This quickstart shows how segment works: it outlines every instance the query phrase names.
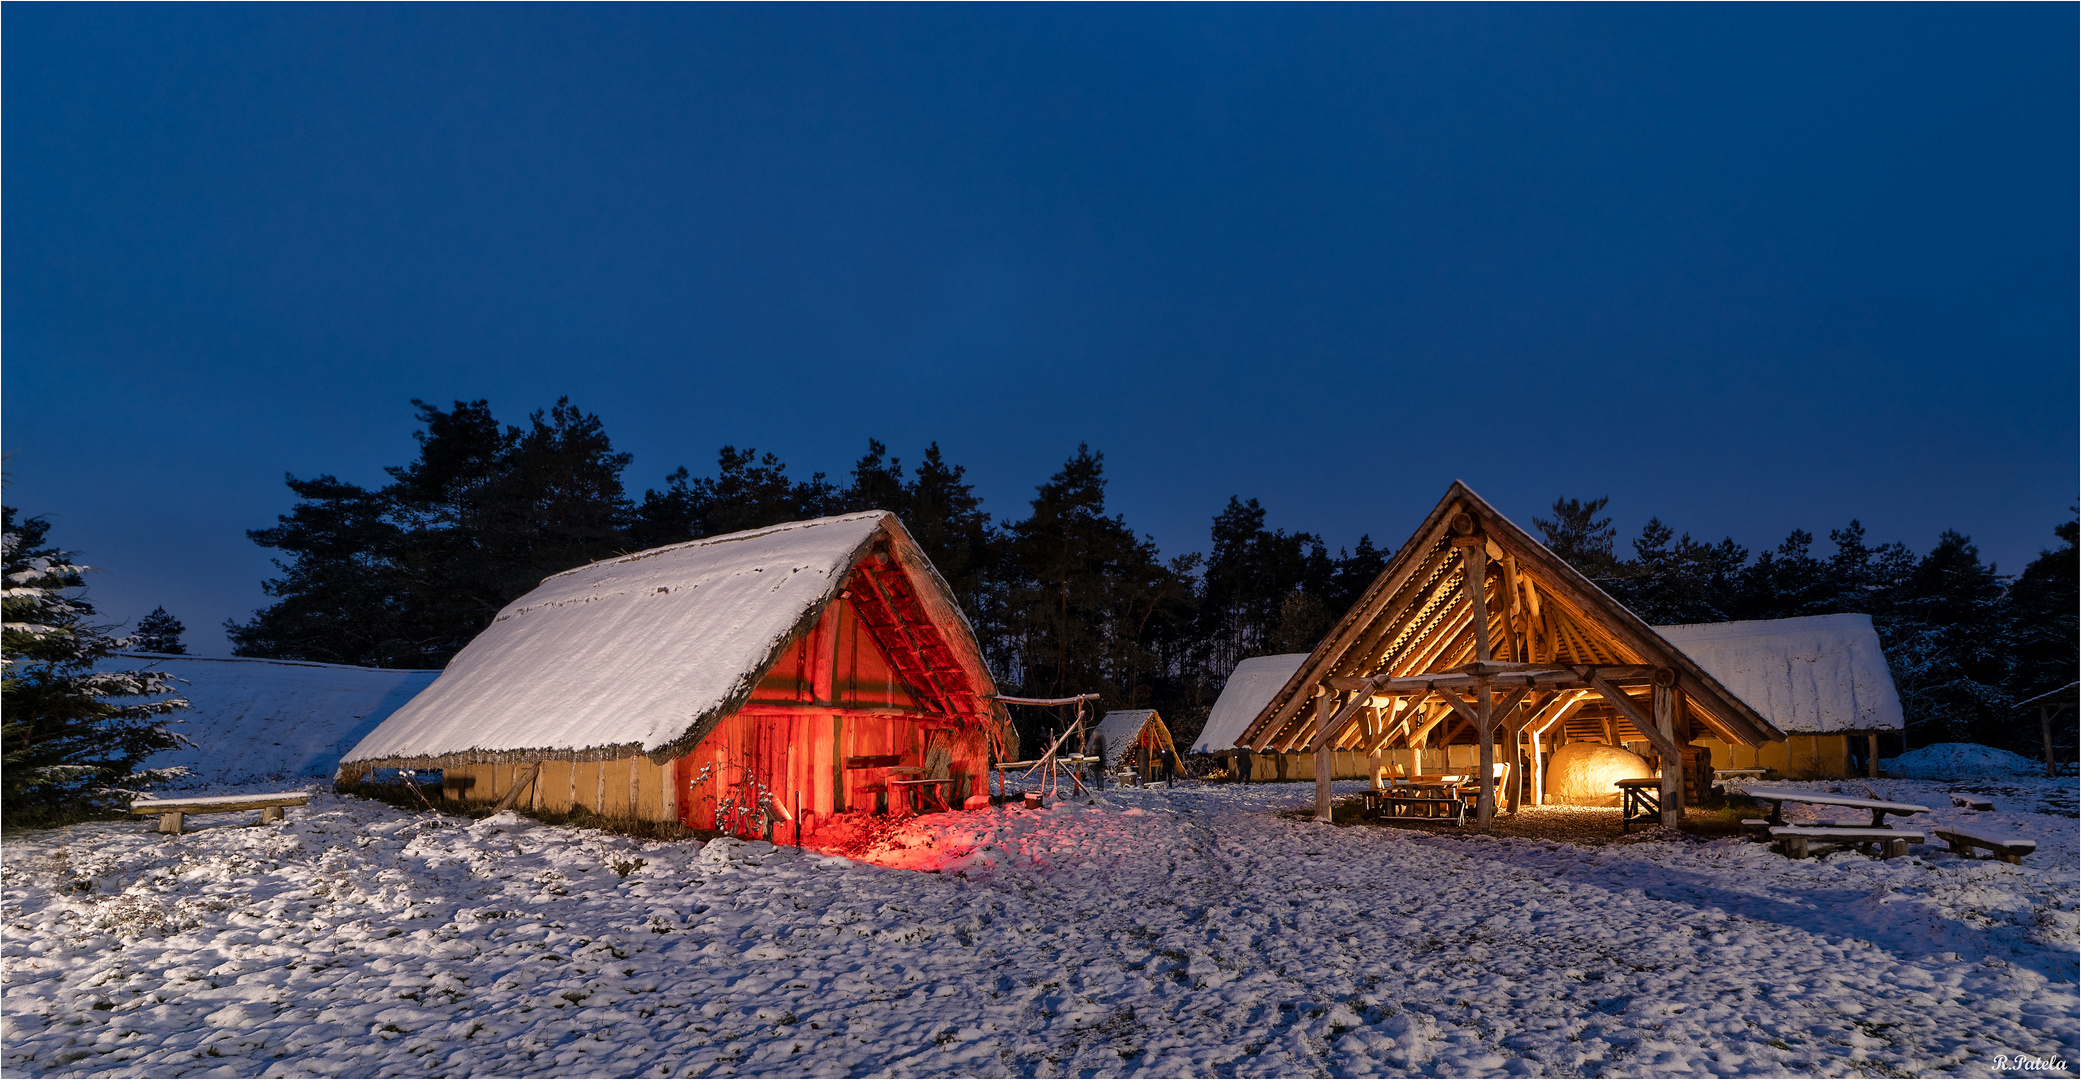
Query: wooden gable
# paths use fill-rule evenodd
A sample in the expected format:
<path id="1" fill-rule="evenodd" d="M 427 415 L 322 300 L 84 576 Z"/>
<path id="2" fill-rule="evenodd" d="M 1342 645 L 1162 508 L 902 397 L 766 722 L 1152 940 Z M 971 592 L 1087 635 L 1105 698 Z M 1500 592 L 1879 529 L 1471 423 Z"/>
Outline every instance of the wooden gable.
<path id="1" fill-rule="evenodd" d="M 1657 632 L 1457 480 L 1423 524 L 1236 742 L 1256 750 L 1328 752 L 1349 749 L 1375 753 L 1394 746 L 1418 746 L 1444 723 L 1449 736 L 1472 729 L 1481 747 L 1483 776 L 1480 818 L 1486 822 L 1491 804 L 1487 770 L 1498 735 L 1511 761 L 1522 737 L 1533 740 L 1556 724 L 1585 723 L 1584 710 L 1605 714 L 1596 722 L 1614 743 L 1625 733 L 1646 739 L 1664 759 L 1675 759 L 1693 736 L 1706 730 L 1732 744 L 1755 746 L 1787 737 Z M 1327 771 L 1320 771 L 1320 813 L 1328 814 Z"/>

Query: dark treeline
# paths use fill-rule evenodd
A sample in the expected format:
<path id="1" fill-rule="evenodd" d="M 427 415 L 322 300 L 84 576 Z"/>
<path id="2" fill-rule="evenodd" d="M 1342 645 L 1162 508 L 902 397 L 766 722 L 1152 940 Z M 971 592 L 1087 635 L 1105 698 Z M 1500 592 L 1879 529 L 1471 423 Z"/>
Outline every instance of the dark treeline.
<path id="1" fill-rule="evenodd" d="M 419 456 L 374 489 L 326 477 L 287 480 L 299 502 L 275 527 L 248 533 L 258 544 L 281 551 L 281 576 L 264 583 L 273 605 L 227 628 L 238 654 L 387 667 L 440 667 L 511 601 L 552 573 L 627 551 L 799 519 L 872 508 L 897 512 L 969 610 L 987 657 L 1006 691 L 1046 697 L 1098 690 L 1105 708 L 1156 707 L 1182 743 L 1196 734 L 1230 669 L 1244 656 L 1309 650 L 1384 567 L 1390 553 L 1367 538 L 1333 555 L 1318 534 L 1269 529 L 1259 502 L 1234 498 L 1213 518 L 1207 551 L 1167 559 L 1105 504 L 1104 456 L 1081 445 L 1014 520 L 995 520 L 935 443 L 909 466 L 873 439 L 847 475 L 795 477 L 774 454 L 723 446 L 711 476 L 679 469 L 637 498 L 621 482 L 630 456 L 615 451 L 599 420 L 564 401 L 516 426 L 498 424 L 485 401 L 419 407 Z M 1554 521 L 1539 521 L 1550 544 L 1653 623 L 1862 611 L 1878 617 L 1913 722 L 1951 736 L 2007 743 L 2008 705 L 2029 689 L 2074 677 L 2074 525 L 2062 526 L 2063 549 L 2045 554 L 2013 584 L 1998 577 L 1964 538 L 1950 534 L 1919 559 L 1899 544 L 1867 549 L 1857 524 L 1831 534 L 1838 551 L 1817 558 L 1805 533 L 1755 560 L 1730 540 L 1708 548 L 1652 522 L 1622 560 L 1599 501 L 1556 503 Z M 1051 718 L 1020 716 L 1034 736 Z"/>

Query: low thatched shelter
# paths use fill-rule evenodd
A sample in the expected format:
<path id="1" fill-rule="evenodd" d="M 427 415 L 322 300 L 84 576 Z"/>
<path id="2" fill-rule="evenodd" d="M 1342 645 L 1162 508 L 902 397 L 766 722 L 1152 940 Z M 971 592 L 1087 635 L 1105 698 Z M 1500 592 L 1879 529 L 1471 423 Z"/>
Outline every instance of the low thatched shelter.
<path id="1" fill-rule="evenodd" d="M 990 748 L 1001 745 L 1011 729 L 969 625 L 948 588 L 893 514 L 875 511 L 786 524 L 653 549 L 560 573 L 506 607 L 427 689 L 378 727 L 342 758 L 342 780 L 382 767 L 442 770 L 448 800 L 519 803 L 555 813 L 581 807 L 602 814 L 744 833 L 770 831 L 773 818 L 794 819 L 798 799 L 804 836 L 848 809 L 863 809 L 938 771 L 950 781 L 937 791 L 957 807 L 968 794 L 983 793 Z"/>
<path id="2" fill-rule="evenodd" d="M 1146 770 L 1162 751 L 1170 751 L 1175 761 L 1178 753 L 1168 728 L 1154 709 L 1109 711 L 1101 717 L 1087 744 L 1095 749 L 1102 748 L 1105 767 L 1110 769 L 1124 762 L 1136 765 Z"/>

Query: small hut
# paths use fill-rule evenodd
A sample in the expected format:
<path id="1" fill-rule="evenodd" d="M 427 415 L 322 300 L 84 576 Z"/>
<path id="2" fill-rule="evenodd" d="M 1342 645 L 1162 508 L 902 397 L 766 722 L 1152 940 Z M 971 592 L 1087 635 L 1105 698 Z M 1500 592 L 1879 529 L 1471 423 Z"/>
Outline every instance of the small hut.
<path id="1" fill-rule="evenodd" d="M 1134 764 L 1145 782 L 1161 752 L 1168 749 L 1176 760 L 1177 752 L 1168 729 L 1154 709 L 1142 710 L 1117 710 L 1104 713 L 1091 737 L 1090 746 L 1102 749 L 1105 768 L 1112 768 L 1123 762 Z"/>
<path id="2" fill-rule="evenodd" d="M 1411 772 L 1469 771 L 1479 778 L 1478 821 L 1491 820 L 1501 795 L 1514 806 L 1523 790 L 1539 798 L 1543 754 L 1556 728 L 1578 718 L 1596 724 L 1611 745 L 1639 740 L 1660 766 L 1662 821 L 1676 823 L 1690 787 L 1693 798 L 1711 778 L 1705 748 L 1691 745 L 1700 736 L 1750 748 L 1786 739 L 1783 733 L 1702 666 L 1457 480 L 1407 543 L 1235 741 L 1257 753 L 1302 750 L 1315 756 L 1318 818 L 1329 820 L 1336 752 L 1355 751 L 1366 756 L 1376 784 L 1387 767 Z"/>
<path id="3" fill-rule="evenodd" d="M 1879 640 L 1869 614 L 1834 614 L 1783 619 L 1661 626 L 1654 629 L 1782 731 L 1788 739 L 1756 746 L 1730 744 L 1707 733 L 1699 738 L 1720 768 L 1767 767 L 1792 776 L 1843 776 L 1852 773 L 1853 738 L 1861 742 L 1867 774 L 1876 777 L 1880 733 L 1898 735 L 1904 728 L 1902 707 Z"/>
<path id="4" fill-rule="evenodd" d="M 785 524 L 653 549 L 556 574 L 500 612 L 427 689 L 392 715 L 342 758 L 342 781 L 382 767 L 442 770 L 444 798 L 660 821 L 743 834 L 813 835 L 834 816 L 919 792 L 955 805 L 984 789 L 989 756 L 1011 730 L 970 628 L 948 588 L 893 514 L 875 511 Z"/>

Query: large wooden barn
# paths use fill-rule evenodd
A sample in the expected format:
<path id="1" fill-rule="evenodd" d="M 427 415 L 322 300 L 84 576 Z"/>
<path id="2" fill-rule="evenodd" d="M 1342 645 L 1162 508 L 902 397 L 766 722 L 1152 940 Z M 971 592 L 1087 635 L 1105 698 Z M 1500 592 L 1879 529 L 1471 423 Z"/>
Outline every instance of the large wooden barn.
<path id="1" fill-rule="evenodd" d="M 967 621 L 943 580 L 893 514 L 876 511 L 798 522 L 653 549 L 560 573 L 505 608 L 425 690 L 342 757 L 343 783 L 377 768 L 441 769 L 445 798 L 682 823 L 693 828 L 755 834 L 798 820 L 807 838 L 838 814 L 917 795 L 958 806 L 967 795 L 986 792 L 986 761 L 1012 730 Z"/>
<path id="2" fill-rule="evenodd" d="M 1496 763 L 1528 762 L 1531 784 L 1521 785 L 1507 769 L 1504 788 L 1514 801 L 1522 787 L 1538 793 L 1544 757 L 1562 725 L 1595 726 L 1611 744 L 1636 742 L 1660 763 L 1662 820 L 1673 825 L 1680 817 L 1687 769 L 1696 787 L 1702 755 L 1692 741 L 1708 736 L 1730 746 L 1757 747 L 1787 736 L 1687 655 L 1457 480 L 1410 540 L 1235 742 L 1256 752 L 1304 750 L 1315 755 L 1318 816 L 1328 821 L 1335 752 L 1365 753 L 1376 781 L 1397 750 L 1411 773 L 1466 770 L 1479 777 L 1478 821 L 1492 820 L 1499 792 Z"/>

